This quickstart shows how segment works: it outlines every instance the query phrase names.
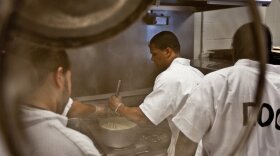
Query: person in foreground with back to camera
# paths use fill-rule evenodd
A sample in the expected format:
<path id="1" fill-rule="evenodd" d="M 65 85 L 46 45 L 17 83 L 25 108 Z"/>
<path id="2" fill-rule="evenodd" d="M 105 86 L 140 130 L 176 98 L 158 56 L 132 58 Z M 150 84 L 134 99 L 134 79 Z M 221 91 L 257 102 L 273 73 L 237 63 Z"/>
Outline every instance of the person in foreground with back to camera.
<path id="1" fill-rule="evenodd" d="M 21 110 L 24 129 L 31 144 L 30 149 L 31 155 L 40 156 L 60 156 L 64 155 L 71 156 L 97 156 L 101 155 L 91 140 L 86 136 L 76 131 L 66 127 L 67 121 L 67 117 L 61 115 L 63 111 L 71 93 L 71 76 L 70 63 L 67 55 L 65 51 L 46 47 L 32 45 L 25 49 L 22 48 L 15 52 L 18 58 L 25 59 L 29 64 L 28 68 L 23 69 L 28 70 L 32 73 L 30 80 L 30 92 L 26 94 L 23 100 L 23 105 Z M 9 52 L 13 54 L 13 51 Z"/>
<path id="2" fill-rule="evenodd" d="M 167 31 L 163 31 L 154 36 L 151 40 L 149 45 L 150 51 L 152 55 L 152 60 L 159 70 L 164 71 L 157 76 L 154 84 L 153 91 L 147 96 L 142 104 L 138 107 L 128 107 L 123 104 L 120 97 L 112 96 L 109 100 L 109 105 L 111 109 L 130 120 L 141 125 L 142 124 L 147 124 L 151 123 L 157 125 L 167 118 L 169 124 L 172 134 L 171 142 L 167 152 L 169 156 L 173 156 L 175 152 L 175 145 L 179 132 L 179 131 L 171 121 L 172 117 L 178 112 L 185 102 L 194 88 L 199 84 L 203 76 L 201 72 L 194 68 L 190 66 L 190 62 L 188 59 L 180 58 L 180 45 L 178 40 L 176 36 L 171 32 Z"/>
<path id="3" fill-rule="evenodd" d="M 173 122 L 181 131 L 178 142 L 182 141 L 189 145 L 181 149 L 176 145 L 176 155 L 183 156 L 193 155 L 198 141 L 202 139 L 203 147 L 203 155 L 216 156 L 229 155 L 239 135 L 247 124 L 251 111 L 254 107 L 255 96 L 258 79 L 259 68 L 259 62 L 256 61 L 255 48 L 253 41 L 253 23 L 249 23 L 240 27 L 234 35 L 233 39 L 234 61 L 237 61 L 234 66 L 219 70 L 210 74 L 206 75 L 200 84 L 192 94 L 185 105 L 177 115 L 173 118 Z M 280 138 L 280 126 L 279 122 L 280 102 L 280 65 L 275 65 L 267 64 L 266 67 L 267 68 L 261 108 L 259 114 L 258 121 L 253 129 L 241 155 L 248 156 L 279 156 L 280 150 L 279 142 Z M 266 38 L 270 39 L 268 27 L 263 26 Z"/>

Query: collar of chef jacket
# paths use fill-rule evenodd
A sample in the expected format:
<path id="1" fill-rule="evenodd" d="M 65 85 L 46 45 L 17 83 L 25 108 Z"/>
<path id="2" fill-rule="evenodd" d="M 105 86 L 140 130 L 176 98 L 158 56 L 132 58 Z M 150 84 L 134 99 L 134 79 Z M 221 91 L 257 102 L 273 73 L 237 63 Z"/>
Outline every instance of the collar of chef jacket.
<path id="1" fill-rule="evenodd" d="M 247 59 L 241 59 L 237 61 L 234 66 L 245 66 L 250 68 L 257 69 L 258 71 L 259 67 L 259 62 Z M 280 74 L 280 65 L 276 65 L 268 64 L 266 66 L 266 72 L 270 72 Z"/>
<path id="2" fill-rule="evenodd" d="M 176 58 L 172 61 L 171 66 L 175 64 L 180 64 L 188 66 L 190 65 L 190 60 L 183 58 Z"/>
<path id="3" fill-rule="evenodd" d="M 59 121 L 60 122 L 65 126 L 67 125 L 67 117 L 55 113 L 47 110 L 43 110 L 26 106 L 22 106 L 23 118 L 25 125 L 26 126 L 28 127 L 34 125 L 43 121 L 50 120 L 54 120 L 54 119 Z"/>

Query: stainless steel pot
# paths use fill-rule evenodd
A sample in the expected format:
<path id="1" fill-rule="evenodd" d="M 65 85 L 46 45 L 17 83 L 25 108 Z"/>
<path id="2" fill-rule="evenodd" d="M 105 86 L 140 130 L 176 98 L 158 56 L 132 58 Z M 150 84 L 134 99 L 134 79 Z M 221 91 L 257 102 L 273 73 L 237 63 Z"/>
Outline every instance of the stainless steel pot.
<path id="1" fill-rule="evenodd" d="M 119 148 L 127 147 L 135 143 L 136 139 L 138 126 L 134 123 L 128 120 L 123 117 L 111 117 L 107 118 L 99 119 L 99 124 L 100 132 L 98 136 L 98 140 L 99 140 L 105 145 L 110 147 Z"/>
<path id="2" fill-rule="evenodd" d="M 109 147 L 118 148 L 122 148 L 127 147 L 135 143 L 137 139 L 138 127 L 136 124 L 128 120 L 123 117 L 108 117 L 106 118 L 75 118 L 69 119 L 68 122 L 67 126 L 80 132 L 86 135 L 91 138 L 94 142 L 100 145 L 104 145 Z M 116 122 L 116 127 L 118 123 L 120 123 L 125 125 L 129 125 L 125 128 L 123 127 L 121 128 L 113 127 L 113 124 L 110 128 L 103 125 L 106 124 L 112 124 L 112 122 Z"/>

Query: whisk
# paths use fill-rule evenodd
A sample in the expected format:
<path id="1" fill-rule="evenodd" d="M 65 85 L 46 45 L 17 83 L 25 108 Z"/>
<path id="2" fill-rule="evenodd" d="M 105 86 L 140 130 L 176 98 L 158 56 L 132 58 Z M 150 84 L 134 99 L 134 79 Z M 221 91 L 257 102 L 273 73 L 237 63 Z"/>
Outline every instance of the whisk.
<path id="1" fill-rule="evenodd" d="M 115 94 L 116 97 L 120 96 L 119 95 L 119 93 L 121 85 L 121 80 L 118 80 L 117 88 Z M 116 120 L 114 117 L 112 121 L 113 124 L 113 128 L 116 128 Z"/>

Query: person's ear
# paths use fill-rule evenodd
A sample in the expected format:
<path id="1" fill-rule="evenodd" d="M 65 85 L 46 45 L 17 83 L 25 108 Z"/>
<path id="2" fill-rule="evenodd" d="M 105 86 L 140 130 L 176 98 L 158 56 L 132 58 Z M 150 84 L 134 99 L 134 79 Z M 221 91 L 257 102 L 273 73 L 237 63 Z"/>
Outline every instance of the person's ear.
<path id="1" fill-rule="evenodd" d="M 64 75 L 64 71 L 62 67 L 58 67 L 55 73 L 54 72 L 54 77 L 55 83 L 58 88 L 62 88 L 64 85 L 64 80 L 65 82 L 64 78 L 65 79 Z"/>
<path id="2" fill-rule="evenodd" d="M 171 48 L 167 47 L 165 50 L 165 54 L 168 58 L 172 56 L 173 50 Z"/>

